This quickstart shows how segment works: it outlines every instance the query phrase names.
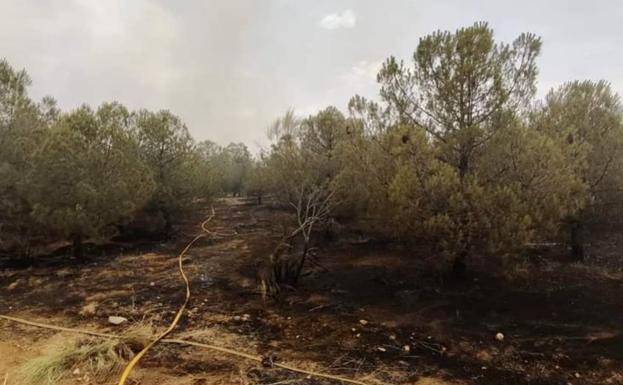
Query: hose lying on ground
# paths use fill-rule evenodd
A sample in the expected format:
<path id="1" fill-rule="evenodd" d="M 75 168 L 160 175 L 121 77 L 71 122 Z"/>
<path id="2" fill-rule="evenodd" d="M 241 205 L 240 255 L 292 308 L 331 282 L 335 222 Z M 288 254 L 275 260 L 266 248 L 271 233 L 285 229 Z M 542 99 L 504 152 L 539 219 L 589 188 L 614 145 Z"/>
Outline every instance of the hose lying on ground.
<path id="1" fill-rule="evenodd" d="M 105 333 L 97 332 L 81 329 L 64 327 L 31 321 L 24 319 L 4 315 L 0 315 L 0 319 L 31 326 L 64 332 L 74 333 L 87 335 L 104 338 L 121 339 L 122 336 L 109 333 Z M 157 341 L 164 343 L 188 346 L 193 346 L 217 351 L 249 360 L 261 363 L 264 359 L 260 356 L 253 355 L 233 349 L 191 341 L 179 339 L 172 339 L 162 338 Z M 275 362 L 273 366 L 282 369 L 307 375 L 309 376 L 327 379 L 358 385 L 371 385 L 364 382 L 343 377 L 299 368 L 285 364 Z"/>
<path id="2" fill-rule="evenodd" d="M 209 230 L 206 225 L 212 220 L 215 215 L 215 211 L 212 206 L 210 216 L 200 225 L 204 233 L 197 236 L 190 241 L 178 256 L 178 269 L 182 278 L 185 283 L 186 293 L 184 301 L 168 328 L 132 358 L 123 371 L 120 377 L 118 385 L 124 385 L 133 369 L 143 356 L 155 345 L 159 342 L 166 343 L 199 347 L 213 350 L 250 360 L 262 363 L 263 357 L 252 355 L 232 349 L 180 339 L 166 339 L 165 337 L 172 332 L 179 322 L 183 313 L 186 308 L 191 296 L 189 281 L 183 269 L 183 257 L 196 241 L 207 236 L 224 236 L 235 235 L 235 231 L 231 234 L 223 234 Z M 105 338 L 119 339 L 122 336 L 111 334 L 58 326 L 41 323 L 4 315 L 0 315 L 0 319 L 32 326 L 66 332 L 76 333 Z M 367 383 L 342 377 L 298 368 L 289 365 L 278 363 L 272 363 L 274 367 L 315 377 L 328 379 L 359 385 L 368 385 Z"/>

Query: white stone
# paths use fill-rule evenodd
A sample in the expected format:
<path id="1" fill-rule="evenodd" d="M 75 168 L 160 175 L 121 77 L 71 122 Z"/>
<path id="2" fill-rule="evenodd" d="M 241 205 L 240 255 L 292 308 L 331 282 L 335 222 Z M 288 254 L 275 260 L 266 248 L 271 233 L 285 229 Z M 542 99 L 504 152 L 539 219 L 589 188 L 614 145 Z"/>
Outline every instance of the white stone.
<path id="1" fill-rule="evenodd" d="M 124 323 L 128 321 L 127 318 L 119 316 L 109 316 L 108 321 L 110 323 L 114 325 L 119 325 Z"/>

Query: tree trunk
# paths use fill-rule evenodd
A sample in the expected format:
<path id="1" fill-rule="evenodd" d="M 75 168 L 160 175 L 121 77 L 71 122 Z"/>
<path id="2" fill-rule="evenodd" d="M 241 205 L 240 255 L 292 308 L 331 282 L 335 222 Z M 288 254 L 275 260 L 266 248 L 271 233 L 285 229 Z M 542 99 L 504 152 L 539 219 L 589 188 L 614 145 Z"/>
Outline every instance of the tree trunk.
<path id="1" fill-rule="evenodd" d="M 468 174 L 469 170 L 469 156 L 466 151 L 461 151 L 460 155 L 459 156 L 459 166 L 458 164 L 459 175 L 461 182 L 463 181 L 464 177 Z"/>
<path id="2" fill-rule="evenodd" d="M 583 261 L 585 256 L 584 243 L 584 225 L 580 219 L 577 218 L 572 221 L 571 226 L 570 240 L 571 244 L 571 262 L 579 262 Z"/>
<path id="3" fill-rule="evenodd" d="M 457 279 L 460 279 L 464 277 L 467 269 L 466 261 L 468 254 L 468 250 L 462 250 L 455 258 L 452 267 L 452 276 Z"/>
<path id="4" fill-rule="evenodd" d="M 293 277 L 294 281 L 294 284 L 297 284 L 300 276 L 301 276 L 306 259 L 309 247 L 309 245 L 308 241 L 305 241 L 302 254 L 301 259 L 299 263 L 295 272 L 295 276 Z"/>
<path id="5" fill-rule="evenodd" d="M 455 257 L 452 267 L 452 273 L 453 277 L 459 279 L 463 278 L 467 269 L 466 260 L 468 259 L 470 252 L 470 244 L 468 232 L 469 224 L 468 218 L 470 214 L 466 206 L 463 210 L 460 221 L 461 229 L 460 249 Z M 461 150 L 459 157 L 459 163 L 458 168 L 461 186 L 461 192 L 463 196 L 463 200 L 467 203 L 467 201 L 464 182 L 469 171 L 469 153 L 465 150 Z"/>
<path id="6" fill-rule="evenodd" d="M 163 213 L 163 218 L 165 222 L 164 227 L 164 232 L 167 237 L 168 237 L 172 234 L 173 230 L 173 226 L 170 213 L 166 210 L 164 210 Z"/>
<path id="7" fill-rule="evenodd" d="M 72 242 L 72 249 L 73 257 L 76 259 L 83 259 L 84 253 L 83 246 L 83 242 L 82 235 L 74 235 Z"/>

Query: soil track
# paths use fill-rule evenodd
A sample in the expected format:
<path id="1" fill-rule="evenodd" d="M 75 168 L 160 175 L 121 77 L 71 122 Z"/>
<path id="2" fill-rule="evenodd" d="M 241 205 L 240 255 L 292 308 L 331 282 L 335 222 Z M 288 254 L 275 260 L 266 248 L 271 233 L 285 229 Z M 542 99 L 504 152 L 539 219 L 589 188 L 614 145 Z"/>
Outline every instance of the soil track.
<path id="1" fill-rule="evenodd" d="M 338 241 L 322 244 L 317 253 L 322 268 L 310 269 L 297 290 L 287 291 L 279 302 L 263 301 L 257 292 L 255 273 L 258 263 L 270 253 L 290 217 L 286 212 L 238 199 L 227 199 L 217 206 L 211 229 L 225 234 L 235 230 L 237 234 L 199 242 L 188 252 L 184 267 L 191 281 L 192 296 L 187 313 L 171 337 L 188 338 L 264 355 L 276 354 L 279 360 L 371 381 L 376 379 L 395 384 L 458 384 L 509 385 L 623 384 L 623 274 L 619 265 L 607 268 L 544 262 L 511 281 L 483 271 L 474 273 L 459 283 L 450 283 L 429 267 L 432 256 L 423 251 L 359 240 L 355 235 L 343 234 Z M 60 255 L 47 259 L 31 269 L 5 267 L 0 274 L 0 313 L 53 323 L 118 333 L 124 326 L 113 328 L 107 322 L 108 315 L 122 315 L 134 322 L 149 321 L 161 331 L 171 320 L 184 295 L 174 259 L 186 242 L 201 231 L 197 225 L 208 210 L 182 224 L 177 240 L 161 244 L 117 244 L 93 250 L 90 260 L 77 264 Z M 307 384 L 331 383 L 220 356 L 192 348 L 158 346 L 144 358 L 134 378 L 141 384 L 272 384 L 277 382 Z M 24 327 L 0 321 L 0 376 L 67 338 L 66 334 Z M 76 376 L 63 383 L 84 384 L 84 377 Z M 504 341 L 494 339 L 497 332 L 505 333 Z"/>

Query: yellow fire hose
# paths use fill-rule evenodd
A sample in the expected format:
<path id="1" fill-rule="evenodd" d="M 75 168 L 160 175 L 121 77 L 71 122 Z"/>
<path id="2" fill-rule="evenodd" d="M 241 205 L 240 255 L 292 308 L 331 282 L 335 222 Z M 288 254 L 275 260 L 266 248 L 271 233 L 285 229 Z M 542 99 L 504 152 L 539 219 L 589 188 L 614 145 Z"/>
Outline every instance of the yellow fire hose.
<path id="1" fill-rule="evenodd" d="M 212 206 L 210 216 L 200 225 L 204 233 L 197 236 L 191 241 L 187 245 L 179 255 L 178 258 L 178 268 L 182 278 L 184 280 L 186 293 L 184 301 L 175 316 L 172 322 L 167 329 L 132 358 L 123 371 L 119 380 L 119 385 L 124 385 L 133 369 L 145 354 L 157 343 L 163 339 L 174 330 L 182 316 L 184 311 L 186 308 L 191 296 L 189 281 L 183 269 L 183 257 L 196 241 L 210 234 L 210 231 L 207 229 L 206 224 L 211 221 L 215 214 L 214 208 Z"/>
<path id="2" fill-rule="evenodd" d="M 82 329 L 70 328 L 31 321 L 15 317 L 0 315 L 0 319 L 35 327 L 59 331 L 112 339 L 120 339 L 124 337 L 113 334 L 96 332 Z M 164 338 L 160 340 L 161 343 L 174 344 L 188 346 L 193 346 L 208 349 L 232 355 L 253 361 L 260 362 L 264 361 L 262 357 L 253 355 L 236 350 L 218 346 L 180 339 L 170 339 Z M 315 377 L 329 379 L 357 385 L 370 385 L 369 383 L 338 376 L 302 369 L 292 366 L 280 363 L 274 363 L 274 367 Z M 375 380 L 379 385 L 383 384 Z"/>
<path id="3" fill-rule="evenodd" d="M 260 356 L 252 355 L 232 349 L 217 346 L 179 339 L 170 339 L 164 338 L 175 329 L 190 299 L 190 286 L 189 281 L 183 269 L 183 257 L 196 241 L 209 235 L 224 235 L 209 230 L 206 226 L 212 219 L 216 213 L 212 207 L 210 216 L 200 225 L 204 233 L 197 236 L 192 240 L 188 244 L 178 256 L 178 268 L 186 286 L 186 294 L 184 302 L 178 311 L 169 327 L 154 340 L 132 358 L 123 371 L 118 384 L 124 385 L 133 369 L 145 354 L 155 345 L 159 342 L 197 347 L 209 349 L 236 356 L 246 359 L 262 363 L 264 359 Z M 4 315 L 0 315 L 0 319 L 36 327 L 66 332 L 84 334 L 104 338 L 119 339 L 123 337 L 118 335 L 52 325 L 47 324 Z M 302 369 L 292 366 L 280 363 L 274 363 L 273 366 L 279 368 L 315 377 L 328 379 L 358 385 L 369 385 L 368 383 L 343 377 Z M 5 376 L 5 385 L 7 379 Z M 231 235 L 236 233 L 226 234 Z"/>

